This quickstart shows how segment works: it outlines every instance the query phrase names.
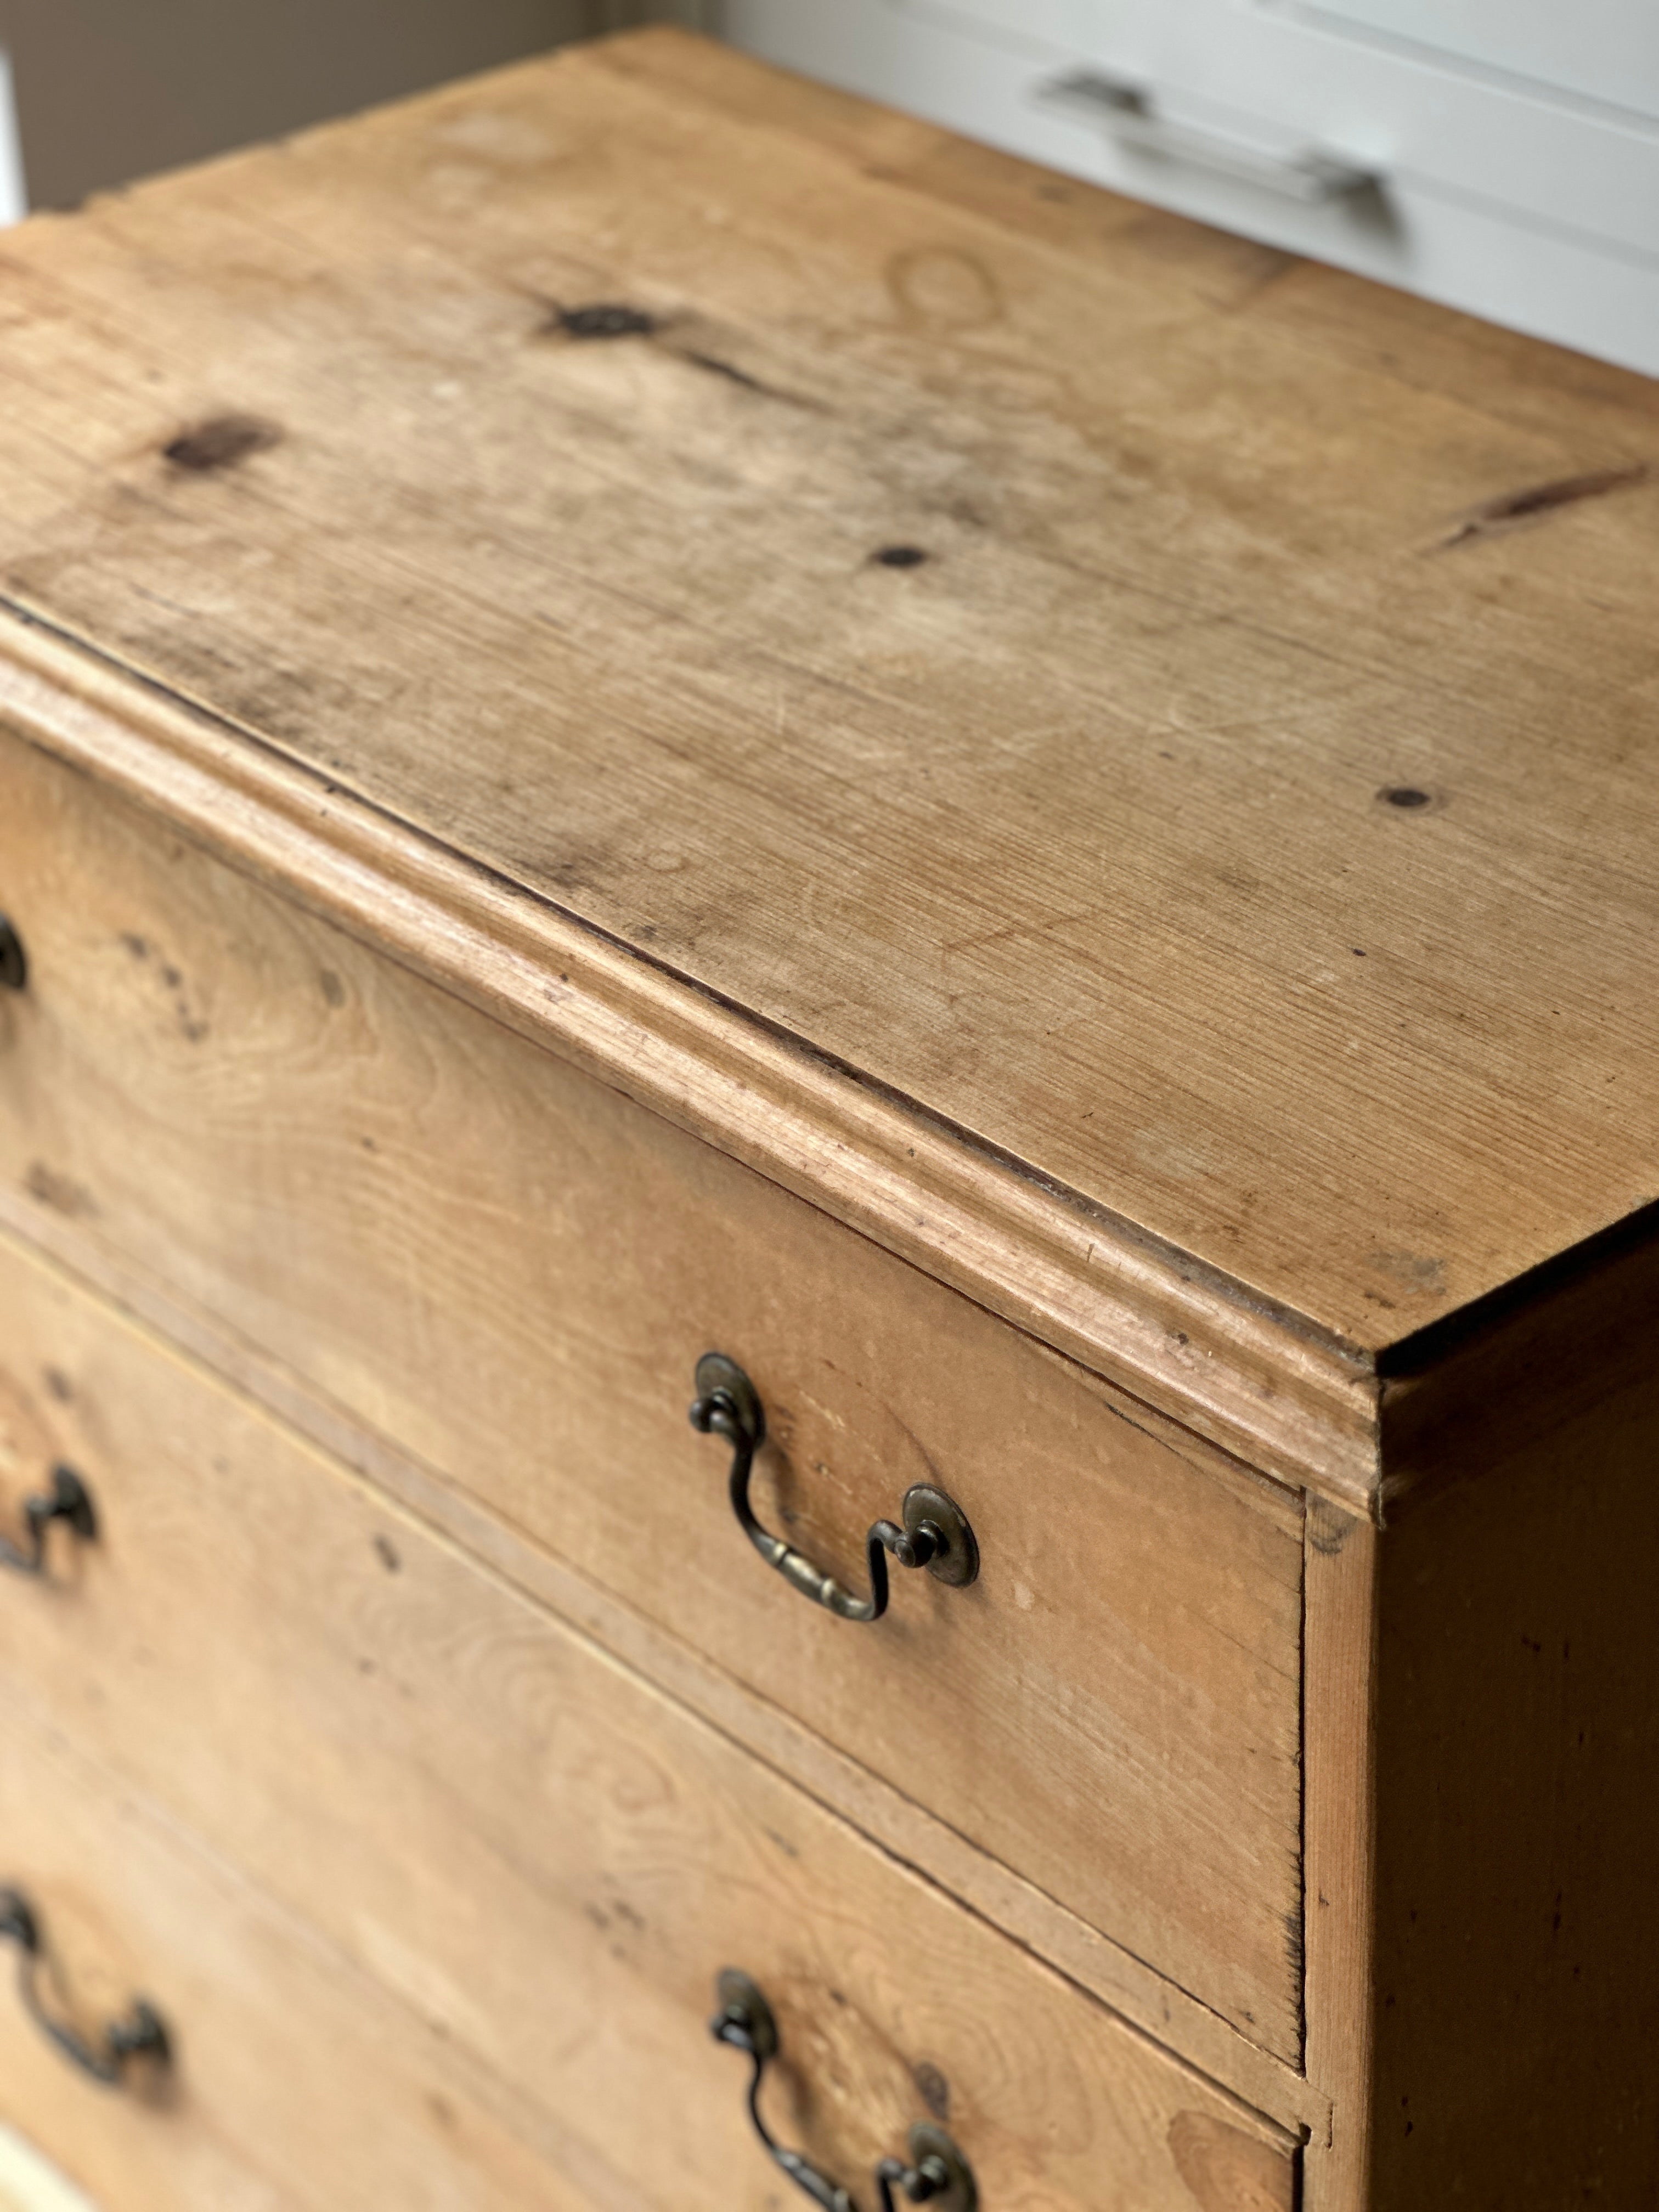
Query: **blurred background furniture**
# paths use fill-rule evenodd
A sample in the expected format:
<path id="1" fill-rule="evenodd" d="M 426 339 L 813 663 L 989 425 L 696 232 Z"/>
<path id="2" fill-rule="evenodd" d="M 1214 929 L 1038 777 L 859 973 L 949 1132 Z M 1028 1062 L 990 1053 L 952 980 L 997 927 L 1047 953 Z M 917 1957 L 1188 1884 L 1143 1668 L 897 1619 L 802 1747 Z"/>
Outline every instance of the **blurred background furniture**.
<path id="1" fill-rule="evenodd" d="M 276 8 L 252 0 L 0 0 L 0 46 L 10 54 L 27 204 L 40 208 L 72 205 L 90 192 L 507 62 L 569 39 L 656 20 L 696 21 L 699 8 L 689 0 L 285 0 Z"/>
<path id="2" fill-rule="evenodd" d="M 722 0 L 720 29 L 748 49 L 1038 160 L 1268 243 L 1315 257 L 1650 373 L 1659 371 L 1659 10 L 1648 0 L 1591 0 L 1569 10 L 1537 0 Z"/>

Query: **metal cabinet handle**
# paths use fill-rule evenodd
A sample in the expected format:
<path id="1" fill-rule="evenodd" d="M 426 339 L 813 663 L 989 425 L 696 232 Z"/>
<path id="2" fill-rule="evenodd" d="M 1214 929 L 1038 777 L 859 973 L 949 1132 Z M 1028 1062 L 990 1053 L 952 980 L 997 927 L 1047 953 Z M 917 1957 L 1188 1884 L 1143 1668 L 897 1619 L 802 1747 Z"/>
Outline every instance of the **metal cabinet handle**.
<path id="1" fill-rule="evenodd" d="M 27 978 L 27 961 L 21 939 L 9 917 L 0 912 L 0 988 L 20 992 L 26 988 Z"/>
<path id="2" fill-rule="evenodd" d="M 172 2057 L 168 2033 L 158 2013 L 143 1999 L 136 2000 L 125 2017 L 105 2026 L 95 2040 L 88 2040 L 77 2028 L 49 2014 L 41 2000 L 38 1981 L 46 1951 L 38 1916 L 27 1898 L 17 1889 L 0 1889 L 0 1937 L 16 1943 L 21 1952 L 19 1986 L 24 2007 L 52 2044 L 79 2069 L 104 2086 L 119 2086 L 131 2062 L 144 2057 L 165 2067 Z"/>
<path id="3" fill-rule="evenodd" d="M 753 2062 L 747 2104 L 757 2134 L 774 2162 L 824 2212 L 859 2212 L 851 2194 L 799 2153 L 779 2145 L 760 2114 L 759 2098 L 767 2066 L 779 2053 L 780 2041 L 775 2017 L 763 1994 L 746 1973 L 729 1968 L 720 1975 L 717 1985 L 718 2010 L 709 2026 L 716 2039 L 745 2053 Z M 908 2131 L 908 2159 L 884 2158 L 874 2172 L 881 2212 L 893 2212 L 895 2186 L 913 2203 L 936 2202 L 944 2212 L 976 2212 L 977 2188 L 972 2170 L 951 2136 L 933 2123 L 918 2123 Z"/>
<path id="4" fill-rule="evenodd" d="M 978 1546 L 964 1514 L 947 1494 L 930 1485 L 913 1486 L 902 1502 L 902 1527 L 884 1519 L 872 1525 L 866 1540 L 871 1595 L 859 1598 L 757 1521 L 748 1495 L 755 1456 L 766 1438 L 765 1417 L 760 1398 L 744 1371 L 726 1356 L 711 1352 L 699 1360 L 696 1372 L 696 1399 L 690 1409 L 691 1424 L 701 1432 L 719 1434 L 733 1446 L 729 1494 L 737 1519 L 757 1552 L 795 1588 L 842 1619 L 867 1623 L 882 1618 L 889 1601 L 888 1552 L 908 1568 L 921 1568 L 948 1586 L 963 1587 L 974 1582 L 979 1572 Z"/>
<path id="5" fill-rule="evenodd" d="M 97 1536 L 97 1516 L 92 1498 L 82 1480 L 71 1469 L 60 1464 L 52 1470 L 50 1492 L 29 1497 L 22 1508 L 27 1542 L 21 1546 L 0 1534 L 0 1565 L 19 1572 L 35 1577 L 44 1575 L 46 1560 L 46 1533 L 52 1523 L 61 1520 L 81 1541 L 93 1541 Z"/>
<path id="6" fill-rule="evenodd" d="M 1315 150 L 1279 158 L 1245 143 L 1160 116 L 1144 87 L 1097 70 L 1083 68 L 1039 85 L 1035 96 L 1042 105 L 1103 125 L 1120 142 L 1154 155 L 1182 161 L 1307 204 L 1326 203 L 1376 189 L 1380 179 L 1371 171 Z"/>

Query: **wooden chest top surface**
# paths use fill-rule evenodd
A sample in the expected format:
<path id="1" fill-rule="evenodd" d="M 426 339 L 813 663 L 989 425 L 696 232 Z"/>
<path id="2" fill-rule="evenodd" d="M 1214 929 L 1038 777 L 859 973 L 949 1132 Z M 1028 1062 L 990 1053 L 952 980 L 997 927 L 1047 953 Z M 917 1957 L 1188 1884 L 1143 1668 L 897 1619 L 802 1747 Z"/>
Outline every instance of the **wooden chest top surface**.
<path id="1" fill-rule="evenodd" d="M 1006 160 L 674 33 L 582 49 L 31 223 L 0 242 L 0 574 L 9 627 L 43 618 L 563 910 L 1363 1357 L 1384 1350 L 1652 1201 L 1659 1140 L 1655 838 L 1659 830 L 1659 386 Z"/>

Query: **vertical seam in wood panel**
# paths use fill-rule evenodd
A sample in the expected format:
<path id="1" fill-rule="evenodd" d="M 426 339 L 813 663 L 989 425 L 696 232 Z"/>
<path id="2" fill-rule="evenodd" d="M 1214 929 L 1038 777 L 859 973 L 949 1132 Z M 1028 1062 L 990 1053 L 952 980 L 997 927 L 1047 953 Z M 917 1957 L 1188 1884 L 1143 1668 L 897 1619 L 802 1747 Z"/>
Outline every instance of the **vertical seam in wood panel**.
<path id="1" fill-rule="evenodd" d="M 1375 1736 L 1378 1657 L 1376 1588 L 1379 1532 L 1371 1515 L 1351 1515 L 1310 1496 L 1304 1546 L 1304 1909 L 1308 1921 L 1305 2064 L 1310 2083 L 1331 2099 L 1331 2123 L 1326 2142 L 1310 2146 L 1305 2188 L 1306 2212 L 1370 2212 L 1370 2153 L 1374 1975 Z"/>
<path id="2" fill-rule="evenodd" d="M 1310 1911 L 1308 1827 L 1309 1612 L 1308 1520 L 1310 1501 L 1305 1491 L 1303 1498 L 1303 1534 L 1299 1601 L 1299 1668 L 1297 1753 L 1298 1803 L 1297 1814 L 1298 1870 L 1301 1918 L 1296 1948 L 1296 2034 L 1297 2069 L 1305 2079 L 1308 2074 L 1308 1967 Z M 1297 2195 L 1299 2207 L 1301 2161 L 1298 2156 Z"/>

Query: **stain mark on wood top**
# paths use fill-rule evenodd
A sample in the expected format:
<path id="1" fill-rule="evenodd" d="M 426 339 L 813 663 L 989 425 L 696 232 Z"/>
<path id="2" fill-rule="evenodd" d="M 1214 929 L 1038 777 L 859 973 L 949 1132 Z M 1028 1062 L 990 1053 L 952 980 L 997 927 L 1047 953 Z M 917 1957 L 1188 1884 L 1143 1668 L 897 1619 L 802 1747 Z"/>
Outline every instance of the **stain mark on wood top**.
<path id="1" fill-rule="evenodd" d="M 1537 519 L 1562 508 L 1640 485 L 1647 481 L 1651 471 L 1644 463 L 1587 472 L 1534 485 L 1493 498 L 1476 509 L 1443 544 L 1445 549 L 1461 545 L 1523 521 Z"/>
<path id="2" fill-rule="evenodd" d="M 934 2119 L 944 2122 L 950 2118 L 951 2095 L 948 2081 L 939 2069 L 930 2062 L 921 2060 L 914 2068 L 914 2076 L 917 2088 Z"/>
<path id="3" fill-rule="evenodd" d="M 94 1217 L 100 1210 L 90 1191 L 73 1177 L 56 1169 L 45 1161 L 36 1160 L 26 1170 L 24 1186 L 33 1199 L 70 1218 Z"/>
<path id="4" fill-rule="evenodd" d="M 163 459 L 179 471 L 204 474 L 229 468 L 280 443 L 284 434 L 277 424 L 251 414 L 229 413 L 206 419 L 173 436 L 162 448 Z"/>

